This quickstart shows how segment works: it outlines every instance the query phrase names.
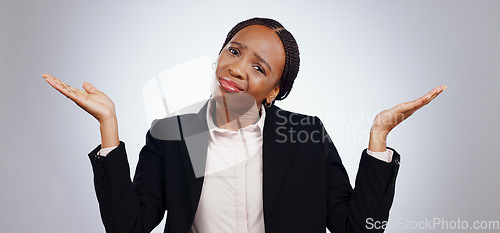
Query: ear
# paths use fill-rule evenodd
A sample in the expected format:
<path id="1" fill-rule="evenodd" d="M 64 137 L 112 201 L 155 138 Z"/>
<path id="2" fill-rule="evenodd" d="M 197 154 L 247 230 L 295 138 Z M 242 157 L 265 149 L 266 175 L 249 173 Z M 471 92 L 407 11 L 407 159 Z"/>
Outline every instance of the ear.
<path id="1" fill-rule="evenodd" d="M 272 103 L 275 99 L 279 93 L 280 89 L 279 85 L 278 87 L 277 85 L 270 93 L 266 99 L 267 104 L 268 103 Z"/>

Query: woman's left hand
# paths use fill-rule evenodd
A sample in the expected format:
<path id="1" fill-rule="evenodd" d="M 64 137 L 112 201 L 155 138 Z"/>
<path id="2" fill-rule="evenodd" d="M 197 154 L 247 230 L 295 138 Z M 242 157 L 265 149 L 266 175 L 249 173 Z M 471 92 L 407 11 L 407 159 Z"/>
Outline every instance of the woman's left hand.
<path id="1" fill-rule="evenodd" d="M 370 132 L 370 138 L 369 143 L 368 150 L 375 152 L 384 151 L 386 150 L 386 138 L 389 132 L 396 126 L 403 121 L 409 117 L 416 111 L 424 106 L 430 102 L 435 98 L 442 92 L 448 88 L 444 84 L 443 86 L 437 87 L 425 95 L 413 101 L 402 103 L 390 109 L 385 110 L 381 112 L 376 116 Z"/>

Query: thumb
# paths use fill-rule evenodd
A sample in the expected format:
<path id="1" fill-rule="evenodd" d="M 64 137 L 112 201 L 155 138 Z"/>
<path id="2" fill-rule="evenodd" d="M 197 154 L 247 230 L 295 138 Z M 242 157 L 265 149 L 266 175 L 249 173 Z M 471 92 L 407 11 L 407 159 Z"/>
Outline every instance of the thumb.
<path id="1" fill-rule="evenodd" d="M 82 85 L 83 89 L 88 93 L 90 94 L 94 94 L 98 92 L 99 92 L 99 90 L 89 83 L 88 82 L 84 82 Z"/>

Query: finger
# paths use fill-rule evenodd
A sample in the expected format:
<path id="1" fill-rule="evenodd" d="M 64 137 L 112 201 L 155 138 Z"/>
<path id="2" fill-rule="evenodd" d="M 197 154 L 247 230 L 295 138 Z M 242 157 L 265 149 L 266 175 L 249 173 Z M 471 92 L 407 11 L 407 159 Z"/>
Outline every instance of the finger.
<path id="1" fill-rule="evenodd" d="M 89 83 L 88 82 L 84 82 L 82 85 L 83 89 L 88 93 L 90 94 L 94 94 L 98 92 L 99 92 L 99 90 Z"/>
<path id="2" fill-rule="evenodd" d="M 75 88 L 71 86 L 67 86 L 69 87 L 67 89 L 69 94 L 74 96 L 80 100 L 82 100 L 82 97 L 86 97 L 84 96 L 88 95 L 85 91 Z"/>
<path id="3" fill-rule="evenodd" d="M 419 108 L 424 106 L 434 99 L 436 97 L 443 91 L 448 87 L 444 85 L 435 88 L 428 93 L 416 100 L 414 101 L 418 103 L 419 104 L 417 104 Z"/>
<path id="4" fill-rule="evenodd" d="M 73 87 L 66 84 L 60 80 L 50 75 L 46 74 L 42 75 L 50 85 L 64 95 L 70 99 L 75 102 L 79 102 L 83 98 L 81 97 L 85 98 L 86 93 L 84 93 L 76 88 Z"/>
<path id="5" fill-rule="evenodd" d="M 46 74 L 45 74 L 43 75 L 42 75 L 45 79 L 51 86 L 59 91 L 62 91 L 62 89 L 67 88 L 68 85 L 64 83 L 60 80 L 50 75 Z"/>
<path id="6" fill-rule="evenodd" d="M 48 84 L 49 83 L 52 87 L 58 89 L 55 86 L 55 82 L 53 77 L 52 76 L 47 74 L 43 74 L 42 76 Z"/>
<path id="7" fill-rule="evenodd" d="M 423 105 L 422 106 L 426 105 L 427 104 L 437 97 L 440 94 L 445 90 L 447 89 L 447 86 L 445 85 L 441 85 L 443 86 L 438 87 L 433 90 L 434 92 L 434 93 L 426 98 Z"/>
<path id="8" fill-rule="evenodd" d="M 404 112 L 412 110 L 415 111 L 419 109 L 427 104 L 439 95 L 443 91 L 447 89 L 447 85 L 443 85 L 435 88 L 423 96 L 415 100 L 403 103 L 399 105 L 401 113 L 402 112 Z"/>
<path id="9" fill-rule="evenodd" d="M 60 91 L 61 93 L 75 102 L 77 102 L 79 99 L 79 94 L 81 94 L 82 93 L 78 92 L 79 90 L 73 87 L 69 86 L 64 83 L 61 83 L 57 85 L 59 85 L 63 86 Z"/>
<path id="10" fill-rule="evenodd" d="M 422 97 L 425 97 L 427 100 L 430 96 L 434 95 L 438 90 L 439 92 L 440 87 L 436 87 L 434 88 Z"/>
<path id="11" fill-rule="evenodd" d="M 422 96 L 421 98 L 411 101 L 402 103 L 396 106 L 399 107 L 399 112 L 406 112 L 415 109 L 417 109 L 422 106 L 425 100 Z"/>
<path id="12" fill-rule="evenodd" d="M 437 87 L 432 90 L 428 93 L 421 98 L 424 98 L 426 100 L 436 96 L 446 89 L 447 89 L 447 86 L 446 85 L 442 85 L 442 86 Z"/>

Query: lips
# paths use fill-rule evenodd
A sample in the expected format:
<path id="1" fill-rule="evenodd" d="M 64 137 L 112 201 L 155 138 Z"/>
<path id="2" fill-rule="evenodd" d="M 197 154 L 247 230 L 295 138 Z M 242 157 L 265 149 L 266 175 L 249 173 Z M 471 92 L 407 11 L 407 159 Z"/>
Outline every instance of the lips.
<path id="1" fill-rule="evenodd" d="M 243 88 L 234 81 L 226 77 L 220 77 L 219 80 L 220 85 L 222 88 L 228 92 L 234 93 L 243 92 L 244 90 Z"/>

